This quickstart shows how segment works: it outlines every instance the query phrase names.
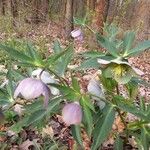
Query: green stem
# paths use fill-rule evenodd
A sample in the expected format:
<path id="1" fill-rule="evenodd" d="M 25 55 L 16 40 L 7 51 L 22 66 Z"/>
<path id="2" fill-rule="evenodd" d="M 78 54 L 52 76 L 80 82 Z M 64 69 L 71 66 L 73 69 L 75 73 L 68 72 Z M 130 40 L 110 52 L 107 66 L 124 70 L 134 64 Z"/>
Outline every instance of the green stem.
<path id="1" fill-rule="evenodd" d="M 68 85 L 68 82 L 63 78 L 58 75 L 56 74 L 58 73 L 56 73 L 50 69 L 48 67 L 47 69 L 58 78 L 63 85 Z"/>
<path id="2" fill-rule="evenodd" d="M 129 135 L 128 131 L 128 127 L 126 122 L 124 118 L 121 113 L 119 108 L 116 108 L 117 111 L 121 120 L 125 127 L 126 132 L 126 136 L 125 143 L 127 143 L 128 139 L 128 135 Z M 118 96 L 120 92 L 119 91 L 118 85 L 117 84 L 116 89 L 117 94 Z M 115 101 L 116 106 L 117 104 L 117 102 Z"/>
<path id="3" fill-rule="evenodd" d="M 88 29 L 93 33 L 95 34 L 96 32 L 87 25 L 85 25 L 87 29 Z"/>

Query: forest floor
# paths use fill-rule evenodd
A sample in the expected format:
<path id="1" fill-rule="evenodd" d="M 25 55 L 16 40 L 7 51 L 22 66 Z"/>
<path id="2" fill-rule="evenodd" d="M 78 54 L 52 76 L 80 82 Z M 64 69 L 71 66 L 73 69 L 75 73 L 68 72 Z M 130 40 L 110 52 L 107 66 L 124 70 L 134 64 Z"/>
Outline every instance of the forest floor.
<path id="1" fill-rule="evenodd" d="M 50 23 L 41 24 L 33 27 L 28 28 L 26 31 L 16 29 L 16 31 L 10 34 L 0 31 L 0 41 L 2 41 L 10 39 L 26 39 L 33 42 L 34 44 L 38 45 L 40 50 L 47 55 L 47 53 L 51 52 L 52 50 L 53 42 L 58 38 L 63 47 L 64 46 L 68 45 L 68 41 L 64 38 L 65 33 L 62 25 L 50 22 Z M 75 141 L 72 138 L 69 131 L 69 128 L 64 125 L 62 121 L 61 116 L 55 116 L 50 122 L 48 126 L 43 130 L 43 136 L 44 134 L 48 134 L 50 136 L 54 136 L 56 137 L 69 148 L 72 149 L 73 145 Z M 145 52 L 138 57 L 134 58 L 131 58 L 130 60 L 134 66 L 138 68 L 144 72 L 144 75 L 141 77 L 144 79 L 148 82 L 150 83 L 150 52 L 145 51 Z M 41 135 L 40 135 L 35 131 L 31 129 L 25 129 L 20 135 L 22 138 L 22 142 L 21 146 L 16 145 L 12 144 L 12 146 L 11 150 L 16 150 L 19 148 L 24 150 L 28 150 L 33 144 L 34 143 L 28 140 L 34 140 L 35 143 L 42 142 L 41 138 L 40 140 Z M 150 88 L 146 88 L 142 86 L 140 88 L 140 93 L 138 93 L 146 98 L 146 102 L 149 103 L 150 97 Z M 87 45 L 86 40 L 84 43 L 75 45 L 75 49 L 76 53 L 90 50 L 91 49 L 86 46 Z M 124 129 L 123 125 L 120 120 L 120 118 L 116 118 L 116 120 L 114 124 L 114 130 L 120 130 L 120 131 Z M 113 149 L 112 146 L 114 141 L 111 137 L 103 144 L 104 148 L 102 149 L 109 149 L 109 150 Z M 82 131 L 83 133 L 84 143 L 86 150 L 90 150 L 89 146 L 90 144 L 89 139 L 88 139 L 86 134 Z M 125 149 L 133 149 L 135 143 L 131 140 L 130 145 Z M 6 139 L 0 138 L 0 142 L 7 141 L 10 139 Z M 5 127 L 1 128 L 0 130 L 6 130 Z M 64 149 L 68 149 L 65 146 Z M 86 85 L 88 83 L 85 83 L 85 87 Z"/>

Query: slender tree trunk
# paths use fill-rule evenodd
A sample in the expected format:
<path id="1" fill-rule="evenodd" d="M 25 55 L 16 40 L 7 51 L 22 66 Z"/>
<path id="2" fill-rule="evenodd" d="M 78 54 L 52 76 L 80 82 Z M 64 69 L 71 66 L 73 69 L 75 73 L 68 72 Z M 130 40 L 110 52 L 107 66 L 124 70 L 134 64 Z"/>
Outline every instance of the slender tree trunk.
<path id="1" fill-rule="evenodd" d="M 135 9 L 135 11 L 134 11 L 132 20 L 130 21 L 132 29 L 133 28 L 137 28 L 138 30 L 137 36 L 137 40 L 141 41 L 142 40 L 150 39 L 150 1 L 148 0 L 143 0 L 136 2 Z"/>
<path id="2" fill-rule="evenodd" d="M 31 22 L 37 24 L 40 22 L 39 14 L 39 10 L 40 0 L 33 0 L 33 6 L 31 7 L 33 7 L 32 11 L 32 15 Z"/>
<path id="3" fill-rule="evenodd" d="M 101 33 L 103 32 L 103 29 L 102 29 L 104 25 L 104 23 L 106 20 L 108 12 L 109 4 L 109 0 L 97 0 L 96 5 L 95 11 L 96 13 L 95 19 L 96 29 L 98 31 Z"/>
<path id="4" fill-rule="evenodd" d="M 6 0 L 1 0 L 0 3 L 1 10 L 1 14 L 4 15 L 6 14 Z"/>
<path id="5" fill-rule="evenodd" d="M 70 37 L 70 33 L 73 29 L 73 0 L 67 0 L 66 5 L 65 21 L 65 29 L 66 37 L 69 38 Z"/>
<path id="6" fill-rule="evenodd" d="M 89 9 L 93 11 L 94 11 L 95 7 L 96 0 L 89 0 Z"/>
<path id="7" fill-rule="evenodd" d="M 10 3 L 11 7 L 11 11 L 13 18 L 13 24 L 15 27 L 17 23 L 18 11 L 18 5 L 17 0 L 11 0 Z"/>

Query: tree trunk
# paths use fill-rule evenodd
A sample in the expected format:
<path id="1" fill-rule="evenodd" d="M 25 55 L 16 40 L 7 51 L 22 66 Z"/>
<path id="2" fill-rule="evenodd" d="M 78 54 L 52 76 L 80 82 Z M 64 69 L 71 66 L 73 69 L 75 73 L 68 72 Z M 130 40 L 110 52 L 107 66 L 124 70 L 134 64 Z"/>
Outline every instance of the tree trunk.
<path id="1" fill-rule="evenodd" d="M 70 34 L 73 29 L 73 0 L 67 0 L 66 5 L 65 21 L 65 33 L 67 38 L 71 37 L 70 36 Z"/>
<path id="2" fill-rule="evenodd" d="M 96 6 L 95 10 L 96 14 L 95 18 L 95 22 L 94 20 L 96 27 L 95 25 L 96 30 L 100 32 L 101 34 L 103 31 L 104 22 L 106 21 L 106 20 L 108 12 L 109 4 L 109 0 L 97 0 L 96 4 L 95 8 Z"/>
<path id="3" fill-rule="evenodd" d="M 137 39 L 138 40 L 140 41 L 146 39 L 144 40 L 149 39 L 150 39 L 150 1 L 148 0 L 139 0 L 141 1 L 137 1 L 135 7 L 134 14 L 133 12 L 133 17 L 131 21 L 131 27 L 135 29 L 136 28 L 138 28 Z"/>
<path id="4" fill-rule="evenodd" d="M 18 7 L 17 0 L 11 0 L 10 3 L 11 7 L 11 11 L 13 18 L 13 23 L 12 21 L 14 27 L 15 25 L 16 27 L 17 21 L 18 20 L 16 20 L 18 16 Z"/>
<path id="5" fill-rule="evenodd" d="M 0 3 L 1 10 L 1 14 L 4 15 L 6 14 L 6 0 L 1 0 Z"/>
<path id="6" fill-rule="evenodd" d="M 89 0 L 89 4 L 88 5 L 90 10 L 94 11 L 95 7 L 96 0 Z"/>

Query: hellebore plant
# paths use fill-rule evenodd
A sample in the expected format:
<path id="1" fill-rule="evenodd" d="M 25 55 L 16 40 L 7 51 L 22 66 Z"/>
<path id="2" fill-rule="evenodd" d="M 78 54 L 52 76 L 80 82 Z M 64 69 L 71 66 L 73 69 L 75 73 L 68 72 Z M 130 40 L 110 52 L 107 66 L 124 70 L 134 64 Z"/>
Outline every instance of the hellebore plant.
<path id="1" fill-rule="evenodd" d="M 90 149 L 95 150 L 99 149 L 107 138 L 111 132 L 115 141 L 113 149 L 123 149 L 123 141 L 125 146 L 129 136 L 134 136 L 136 140 L 138 149 L 148 150 L 149 146 L 150 132 L 148 125 L 150 120 L 149 104 L 145 104 L 144 100 L 140 99 L 140 104 L 138 108 L 133 102 L 136 101 L 138 85 L 144 83 L 141 79 L 135 78 L 143 75 L 143 72 L 133 67 L 128 61 L 129 58 L 136 55 L 146 49 L 150 48 L 150 41 L 145 41 L 134 47 L 134 39 L 135 35 L 134 32 L 127 32 L 122 40 L 117 38 L 117 29 L 111 26 L 104 28 L 104 34 L 100 35 L 92 30 L 86 24 L 85 18 L 83 22 L 76 20 L 82 27 L 86 27 L 96 35 L 97 40 L 101 47 L 105 48 L 107 52 L 89 51 L 77 56 L 74 60 L 81 56 L 82 60 L 81 65 L 75 70 L 76 68 L 68 70 L 68 66 L 71 62 L 74 54 L 72 45 L 70 45 L 64 50 L 60 45 L 58 41 L 54 42 L 53 54 L 43 59 L 34 48 L 27 45 L 27 49 L 22 53 L 14 48 L 1 44 L 0 43 L 0 48 L 8 53 L 14 63 L 13 64 L 17 62 L 18 66 L 18 70 L 10 69 L 9 74 L 4 75 L 8 80 L 8 85 L 0 87 L 0 103 L 2 106 L 0 109 L 0 115 L 3 116 L 3 111 L 12 111 L 18 112 L 20 119 L 12 121 L 15 122 L 10 128 L 13 132 L 19 133 L 26 127 L 32 125 L 41 131 L 42 127 L 49 123 L 50 117 L 58 115 L 55 114 L 62 114 L 62 119 L 67 126 L 71 126 L 72 135 L 76 141 L 78 149 L 84 148 L 83 144 L 82 131 L 86 133 L 91 145 Z M 95 79 L 93 75 L 84 91 L 82 87 L 82 80 L 75 79 L 76 71 L 91 69 L 101 69 L 101 74 L 98 75 L 99 79 Z M 125 130 L 121 132 L 111 130 L 116 117 L 120 117 Z M 80 28 L 71 32 L 71 36 L 76 40 L 81 41 L 83 40 L 83 34 Z M 17 102 L 16 98 L 20 96 L 28 100 L 39 99 L 26 104 L 18 105 L 14 108 L 14 102 Z M 129 113 L 139 118 L 136 121 L 127 123 L 125 117 Z M 122 94 L 119 86 L 125 87 L 126 97 L 121 95 Z M 28 68 L 29 71 L 34 70 L 31 74 L 31 78 L 26 78 Z M 44 96 L 44 105 L 47 109 L 43 109 L 43 103 L 39 97 Z M 16 83 L 21 80 L 15 90 L 14 88 L 14 83 Z M 25 110 L 22 113 L 21 109 Z M 148 86 L 148 83 L 144 85 Z M 11 100 L 15 98 L 13 102 Z"/>
<path id="2" fill-rule="evenodd" d="M 22 96 L 24 99 L 28 100 L 32 100 L 41 96 L 44 96 L 44 106 L 47 107 L 48 105 L 48 103 L 50 96 L 51 93 L 50 90 L 46 84 L 39 80 L 31 78 L 25 78 L 27 79 L 23 79 L 19 84 L 16 89 L 14 93 L 14 96 L 15 100 L 18 96 Z"/>

